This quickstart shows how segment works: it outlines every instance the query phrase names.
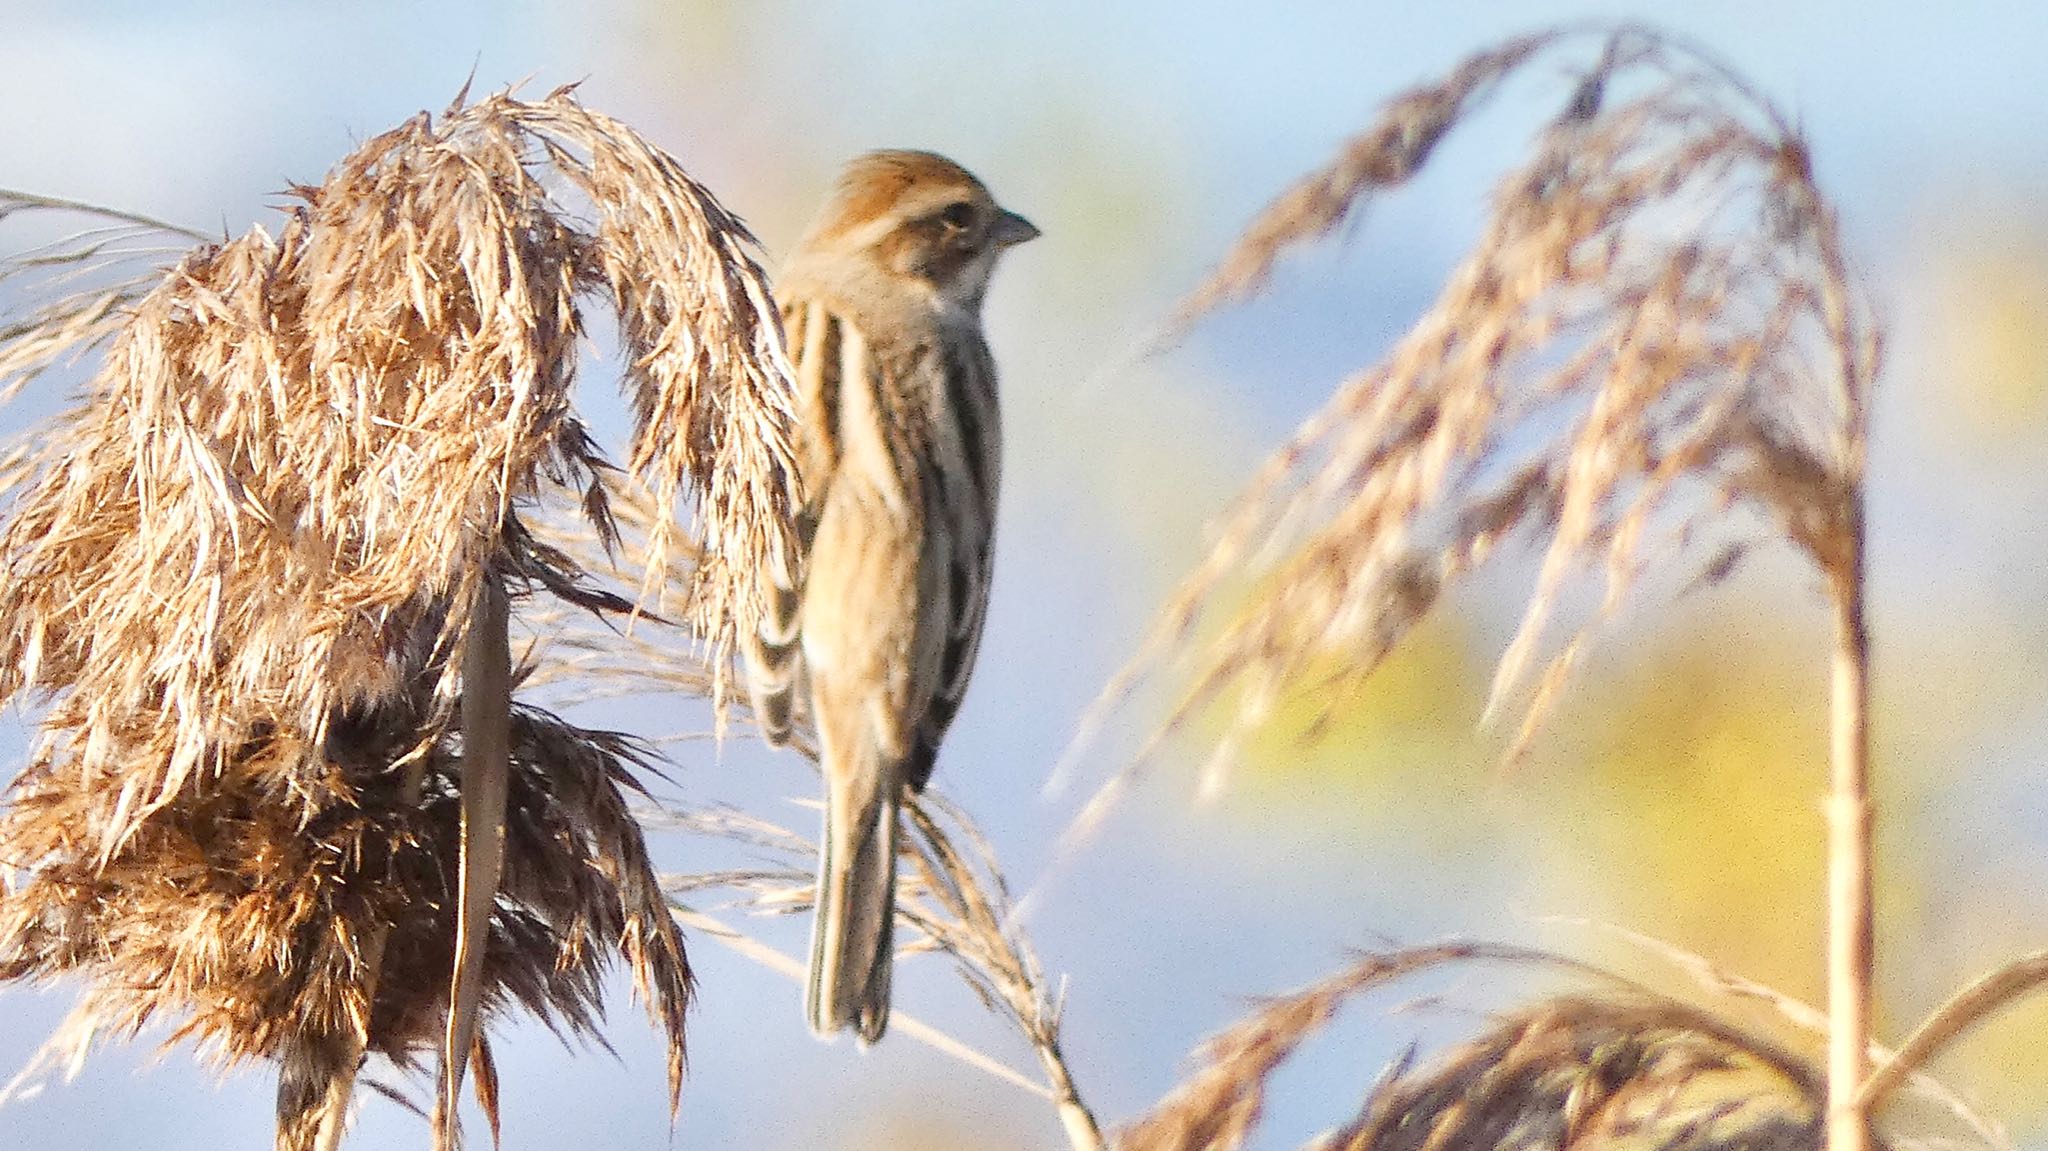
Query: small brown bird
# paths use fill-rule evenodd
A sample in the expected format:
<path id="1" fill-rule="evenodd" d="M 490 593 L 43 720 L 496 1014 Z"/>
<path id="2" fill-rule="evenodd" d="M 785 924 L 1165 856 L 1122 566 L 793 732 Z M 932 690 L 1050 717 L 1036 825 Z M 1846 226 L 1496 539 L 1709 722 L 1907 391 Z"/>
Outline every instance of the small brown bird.
<path id="1" fill-rule="evenodd" d="M 800 390 L 802 525 L 808 556 L 799 588 L 783 589 L 747 650 L 757 716 L 771 743 L 788 739 L 793 698 L 806 686 L 827 787 L 807 1001 L 809 1024 L 822 1036 L 853 1026 L 865 1044 L 879 1040 L 889 1021 L 897 816 L 906 789 L 922 789 L 932 772 L 939 743 L 957 711 L 973 667 L 987 603 L 1001 451 L 995 368 L 981 329 L 981 305 L 999 254 L 1040 234 L 1026 219 L 997 205 L 981 182 L 952 161 L 924 151 L 882 151 L 852 161 L 790 259 L 778 286 L 780 307 Z"/>

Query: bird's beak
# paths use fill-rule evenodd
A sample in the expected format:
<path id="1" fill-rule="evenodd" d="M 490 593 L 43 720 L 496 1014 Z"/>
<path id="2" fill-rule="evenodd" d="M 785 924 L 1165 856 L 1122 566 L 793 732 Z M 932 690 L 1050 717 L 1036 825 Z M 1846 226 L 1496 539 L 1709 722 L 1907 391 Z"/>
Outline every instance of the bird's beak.
<path id="1" fill-rule="evenodd" d="M 1007 248 L 1039 237 L 1042 233 L 1036 226 L 1022 216 L 1004 209 L 997 215 L 991 231 L 992 238 L 999 247 Z"/>

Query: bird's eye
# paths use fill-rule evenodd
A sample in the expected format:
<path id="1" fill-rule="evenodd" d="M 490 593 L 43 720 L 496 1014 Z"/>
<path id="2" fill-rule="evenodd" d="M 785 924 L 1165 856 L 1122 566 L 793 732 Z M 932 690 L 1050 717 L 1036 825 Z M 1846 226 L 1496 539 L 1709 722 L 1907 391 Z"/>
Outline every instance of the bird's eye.
<path id="1" fill-rule="evenodd" d="M 949 205 L 940 212 L 939 219 L 948 229 L 957 231 L 967 229 L 975 220 L 975 211 L 973 205 L 965 201 L 959 201 Z"/>

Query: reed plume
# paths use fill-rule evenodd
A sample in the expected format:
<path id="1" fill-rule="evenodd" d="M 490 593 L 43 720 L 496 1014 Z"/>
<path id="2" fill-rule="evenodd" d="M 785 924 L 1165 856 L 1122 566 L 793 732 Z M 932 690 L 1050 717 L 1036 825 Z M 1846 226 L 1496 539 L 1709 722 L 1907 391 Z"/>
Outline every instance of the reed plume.
<path id="1" fill-rule="evenodd" d="M 1003 1020 L 1029 1044 L 1040 1065 L 1040 1077 L 1018 1071 L 908 1016 L 898 1022 L 902 1030 L 948 1054 L 1050 1102 L 1073 1151 L 1103 1151 L 1108 1145 L 1062 1045 L 1063 998 L 1015 916 L 1016 907 L 995 851 L 966 812 L 932 788 L 905 800 L 896 909 L 899 957 L 935 953 L 952 959 L 955 974 L 990 1012 Z M 744 843 L 780 863 L 666 877 L 667 886 L 686 921 L 702 915 L 698 901 L 725 892 L 725 904 L 751 914 L 808 914 L 815 908 L 815 877 L 805 864 L 815 858 L 815 846 L 806 836 L 723 807 L 673 813 L 676 825 L 692 833 Z M 779 954 L 750 945 L 741 949 L 750 957 L 783 968 Z M 786 972 L 800 978 L 803 969 L 788 959 Z"/>
<path id="2" fill-rule="evenodd" d="M 1113 701 L 1145 667 L 1191 635 L 1229 585 L 1257 591 L 1192 658 L 1192 684 L 1169 722 L 1177 723 L 1234 690 L 1238 733 L 1257 723 L 1296 677 L 1331 674 L 1312 685 L 1331 701 L 1373 670 L 1450 587 L 1516 537 L 1545 543 L 1538 581 L 1495 677 L 1495 706 L 1531 684 L 1519 747 L 1554 700 L 1594 628 L 1612 615 L 1651 562 L 1711 580 L 1726 576 L 1755 542 L 1754 532 L 1711 548 L 1705 520 L 1731 503 L 1759 511 L 1826 573 L 1843 569 L 1856 549 L 1864 431 L 1879 338 L 1848 275 L 1832 208 L 1814 183 L 1806 142 L 1771 104 L 1709 58 L 1660 34 L 1631 26 L 1613 32 L 1532 34 L 1467 59 L 1442 79 L 1390 100 L 1378 121 L 1271 204 L 1178 310 L 1170 336 L 1222 305 L 1261 290 L 1284 255 L 1329 233 L 1423 169 L 1438 144 L 1518 72 L 1596 46 L 1523 162 L 1499 180 L 1480 240 L 1451 274 L 1440 297 L 1383 360 L 1351 376 L 1270 460 L 1224 518 L 1215 547 L 1171 599 L 1141 656 L 1104 695 Z M 1562 593 L 1587 574 L 1601 591 L 1595 616 L 1544 655 Z"/>
<path id="3" fill-rule="evenodd" d="M 1823 1068 L 1805 1053 L 1811 1042 L 1786 1041 L 1736 1009 L 1738 1000 L 1763 1000 L 1817 1026 L 1797 1040 L 1816 1040 L 1825 1023 L 1819 1014 L 1755 986 L 1709 986 L 1711 1002 L 1695 1002 L 1545 950 L 1498 944 L 1451 942 L 1364 955 L 1304 989 L 1266 1001 L 1197 1050 L 1195 1071 L 1151 1111 L 1116 1134 L 1117 1151 L 1232 1151 L 1245 1145 L 1263 1117 L 1271 1077 L 1353 1000 L 1434 970 L 1479 964 L 1564 978 L 1577 985 L 1488 1016 L 1479 1032 L 1422 1061 L 1412 1048 L 1383 1072 L 1356 1113 L 1307 1145 L 1303 1151 L 1412 1151 L 1456 1147 L 1470 1151 L 1563 1151 L 1567 1148 L 1621 1147 L 1654 1151 L 1817 1151 L 1826 1144 L 1828 1088 Z M 1919 1083 L 1930 1109 L 1903 1118 L 1880 1146 L 2009 1147 L 2001 1135 L 1931 1082 Z"/>
<path id="4" fill-rule="evenodd" d="M 1866 428 L 1881 339 L 1849 272 L 1833 207 L 1815 182 L 1807 141 L 1768 100 L 1704 52 L 1650 29 L 1631 26 L 1531 34 L 1469 57 L 1445 76 L 1390 100 L 1377 121 L 1272 203 L 1181 308 L 1172 331 L 1263 287 L 1285 254 L 1318 239 L 1421 171 L 1444 138 L 1537 61 L 1568 63 L 1576 73 L 1522 161 L 1499 181 L 1479 239 L 1429 309 L 1383 360 L 1349 377 L 1267 465 L 1225 518 L 1215 547 L 1172 597 L 1139 658 L 1111 684 L 1084 733 L 1147 667 L 1180 648 L 1191 680 L 1166 729 L 1219 704 L 1230 718 L 1204 787 L 1217 787 L 1234 742 L 1265 719 L 1285 692 L 1300 689 L 1333 708 L 1365 680 L 1451 588 L 1513 541 L 1540 541 L 1543 558 L 1518 626 L 1497 667 L 1488 714 L 1523 696 L 1510 758 L 1524 750 L 1595 634 L 1653 566 L 1677 584 L 1722 579 L 1761 538 L 1786 540 L 1822 574 L 1835 615 L 1829 977 L 1836 1030 L 1830 1076 L 1833 1151 L 1861 1151 L 1872 976 L 1863 507 Z M 1211 639 L 1191 640 L 1226 591 L 1253 589 Z M 1587 585 L 1597 594 L 1584 621 L 1556 627 L 1570 590 Z M 1078 825 L 1090 827 L 1129 778 L 1128 768 L 1097 793 Z"/>
<path id="5" fill-rule="evenodd" d="M 0 977 L 85 976 L 75 1032 L 131 1033 L 160 1018 L 223 1062 L 278 1061 L 280 1148 L 334 1147 L 364 1052 L 405 1064 L 443 1046 L 440 1143 L 455 1138 L 453 1084 L 470 1061 L 493 1113 L 489 1045 L 465 1016 L 522 1006 L 572 1032 L 596 1026 L 598 973 L 620 955 L 668 1039 L 671 1106 L 682 1074 L 689 967 L 626 804 L 645 759 L 623 736 L 586 730 L 514 700 L 505 618 L 552 599 L 599 612 L 673 610 L 719 666 L 740 626 L 752 627 L 768 580 L 788 581 L 793 476 L 787 363 L 752 237 L 665 153 L 561 91 L 531 103 L 503 94 L 374 136 L 315 186 L 300 186 L 280 228 L 194 248 L 152 281 L 69 298 L 0 331 L 0 387 L 12 387 L 68 354 L 99 356 L 83 398 L 14 458 L 0 522 L 0 698 L 44 700 L 41 743 L 0 811 L 0 860 L 13 869 L 0 910 Z M 638 593 L 621 595 L 529 531 L 530 517 L 567 510 L 605 540 L 616 535 L 601 478 L 612 469 L 571 402 L 586 305 L 615 312 L 635 420 L 626 460 L 655 508 Z M 670 551 L 707 555 L 680 589 L 663 585 Z"/>

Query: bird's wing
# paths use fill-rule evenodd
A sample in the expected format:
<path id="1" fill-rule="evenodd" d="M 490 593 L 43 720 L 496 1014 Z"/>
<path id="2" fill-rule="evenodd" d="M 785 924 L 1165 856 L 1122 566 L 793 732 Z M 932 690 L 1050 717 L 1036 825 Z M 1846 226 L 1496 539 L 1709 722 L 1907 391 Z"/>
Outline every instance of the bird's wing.
<path id="1" fill-rule="evenodd" d="M 945 397 L 933 422 L 932 462 L 937 481 L 933 509 L 945 529 L 930 532 L 929 544 L 940 549 L 948 610 L 941 622 L 945 629 L 933 694 L 924 715 L 906 775 L 912 786 L 921 790 L 934 770 L 937 747 L 960 707 L 977 657 L 989 597 L 1000 468 L 1001 431 L 993 360 L 978 333 L 943 341 L 935 352 L 942 360 Z"/>

